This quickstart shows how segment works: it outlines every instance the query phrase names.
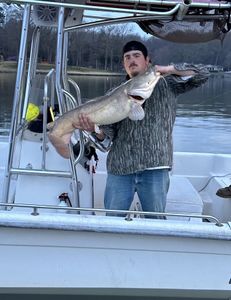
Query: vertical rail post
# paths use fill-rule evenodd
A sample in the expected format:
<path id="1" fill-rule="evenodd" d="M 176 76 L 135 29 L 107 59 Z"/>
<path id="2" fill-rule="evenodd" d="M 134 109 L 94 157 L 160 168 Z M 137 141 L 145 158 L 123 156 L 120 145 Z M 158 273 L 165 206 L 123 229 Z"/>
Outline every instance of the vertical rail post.
<path id="1" fill-rule="evenodd" d="M 60 7 L 59 9 L 58 26 L 57 39 L 56 60 L 56 89 L 58 100 L 60 111 L 61 115 L 62 114 L 67 110 L 67 106 L 64 102 L 64 98 L 62 86 L 61 82 L 62 76 L 63 68 L 64 64 L 63 60 L 66 59 L 66 55 L 64 59 L 64 57 L 63 50 L 65 53 L 66 49 L 66 48 L 64 44 L 69 42 L 68 41 L 66 37 L 64 40 L 64 22 L 65 12 L 64 7 Z M 72 178 L 73 200 L 73 205 L 74 207 L 78 207 L 80 206 L 78 181 L 76 168 L 74 164 L 74 155 L 72 149 L 70 149 L 71 156 L 70 161 L 70 165 L 72 174 Z"/>
<path id="2" fill-rule="evenodd" d="M 14 94 L 13 106 L 11 124 L 11 128 L 9 138 L 9 148 L 7 164 L 5 179 L 3 195 L 4 202 L 8 202 L 11 175 L 10 170 L 12 166 L 15 147 L 15 141 L 17 132 L 17 128 L 19 120 L 19 116 L 21 119 L 21 112 L 20 110 L 23 97 L 23 92 L 25 80 L 26 65 L 27 47 L 28 31 L 29 27 L 30 15 L 31 5 L 26 4 L 24 9 L 22 26 L 21 33 L 21 39 L 19 52 L 18 65 L 17 71 L 16 82 Z"/>

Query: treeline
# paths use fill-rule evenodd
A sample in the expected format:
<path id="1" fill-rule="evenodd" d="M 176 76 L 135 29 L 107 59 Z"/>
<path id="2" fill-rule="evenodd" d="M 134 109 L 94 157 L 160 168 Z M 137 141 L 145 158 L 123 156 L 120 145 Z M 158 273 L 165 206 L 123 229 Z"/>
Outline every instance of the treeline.
<path id="1" fill-rule="evenodd" d="M 181 62 L 185 61 L 194 63 L 198 63 L 222 65 L 226 69 L 231 69 L 231 39 L 230 34 L 227 34 L 223 42 L 217 40 L 206 43 L 194 44 L 184 44 L 168 42 L 144 33 L 143 35 L 141 30 L 137 30 L 138 25 L 134 24 L 130 24 L 125 26 L 118 26 L 118 25 L 103 27 L 93 30 L 78 30 L 69 34 L 69 42 L 68 65 L 82 67 L 87 67 L 106 70 L 117 71 L 121 71 L 122 67 L 121 61 L 122 49 L 123 45 L 128 41 L 134 39 L 142 41 L 147 45 L 152 62 L 158 64 L 167 64 L 173 62 Z M 11 11 L 5 17 L 5 21 L 0 24 L 0 56 L 5 60 L 17 60 L 19 48 L 21 29 L 21 16 L 19 12 L 16 13 Z M 43 27 L 41 30 L 41 39 L 39 53 L 39 61 L 42 62 L 54 63 L 56 52 L 56 29 Z M 30 40 L 35 27 L 31 22 L 29 33 Z"/>

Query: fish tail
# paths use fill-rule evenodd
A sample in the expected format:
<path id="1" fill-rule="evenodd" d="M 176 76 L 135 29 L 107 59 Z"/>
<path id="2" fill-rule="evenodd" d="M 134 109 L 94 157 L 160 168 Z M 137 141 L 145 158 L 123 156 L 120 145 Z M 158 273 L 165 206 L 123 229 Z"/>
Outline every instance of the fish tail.
<path id="1" fill-rule="evenodd" d="M 67 159 L 70 158 L 70 152 L 69 145 L 63 138 L 58 136 L 51 133 L 49 135 L 49 139 L 52 144 L 58 153 L 63 157 Z"/>

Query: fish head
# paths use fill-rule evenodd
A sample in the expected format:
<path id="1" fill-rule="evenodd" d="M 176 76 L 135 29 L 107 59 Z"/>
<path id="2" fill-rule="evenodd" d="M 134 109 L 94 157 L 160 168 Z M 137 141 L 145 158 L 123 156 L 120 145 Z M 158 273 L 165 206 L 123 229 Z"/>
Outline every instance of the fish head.
<path id="1" fill-rule="evenodd" d="M 138 103 L 141 105 L 145 102 L 144 101 L 150 97 L 153 91 L 155 86 L 160 78 L 161 78 L 161 74 L 158 72 L 156 72 L 154 67 L 153 66 L 149 66 L 147 70 L 142 74 L 140 74 L 134 77 L 128 81 L 128 85 L 126 91 L 129 98 L 129 99 Z"/>

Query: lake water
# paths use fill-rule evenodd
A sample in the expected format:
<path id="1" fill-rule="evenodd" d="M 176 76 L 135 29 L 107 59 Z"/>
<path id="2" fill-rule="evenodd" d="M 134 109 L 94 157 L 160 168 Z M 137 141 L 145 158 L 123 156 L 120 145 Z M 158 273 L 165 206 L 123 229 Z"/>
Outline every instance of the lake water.
<path id="1" fill-rule="evenodd" d="M 174 142 L 174 151 L 180 151 L 210 152 L 212 153 L 230 153 L 231 143 L 230 139 L 231 127 L 231 74 L 217 74 L 210 77 L 206 84 L 201 87 L 187 93 L 179 97 L 177 115 L 173 136 Z M 103 95 L 106 91 L 119 84 L 124 79 L 119 77 L 83 76 L 71 76 L 80 86 L 82 97 L 84 100 L 94 98 L 92 97 Z M 12 105 L 12 101 L 14 92 L 15 74 L 0 74 L 0 133 L 6 134 L 10 128 L 10 124 Z"/>
<path id="2" fill-rule="evenodd" d="M 221 75 L 211 76 L 208 82 L 202 87 L 183 95 L 179 98 L 179 102 L 174 132 L 174 148 L 178 151 L 192 151 L 222 153 L 230 153 L 231 111 L 231 75 Z M 7 134 L 10 127 L 10 123 L 14 88 L 15 74 L 0 74 L 0 132 Z M 77 76 L 73 77 L 78 83 L 81 89 L 83 99 L 89 99 L 95 96 L 103 95 L 106 91 L 119 83 L 123 79 L 119 77 L 95 77 Z M 57 295 L 20 295 L 16 294 L 12 295 L 6 294 L 0 296 L 1 300 L 15 300 L 19 298 L 26 300 L 62 300 L 66 299 L 71 300 L 77 299 L 82 300 L 153 300 L 166 300 L 170 298 L 154 297 L 141 297 L 91 296 Z M 186 300 L 192 300 L 189 295 L 183 298 Z M 179 298 L 171 298 L 172 300 L 179 300 Z"/>
<path id="3" fill-rule="evenodd" d="M 100 296 L 90 295 L 63 295 L 59 294 L 55 295 L 41 294 L 11 294 L 1 294 L 1 300 L 17 300 L 20 298 L 24 300 L 32 300 L 30 299 L 37 300 L 195 300 L 195 298 L 186 297 L 182 298 L 170 297 L 172 298 L 166 297 L 158 297 L 160 296 L 154 297 L 132 296 L 108 296 L 104 295 Z M 211 298 L 197 298 L 197 300 L 211 300 Z M 213 300 L 226 300 L 224 299 L 218 298 L 220 299 L 213 298 Z"/>

